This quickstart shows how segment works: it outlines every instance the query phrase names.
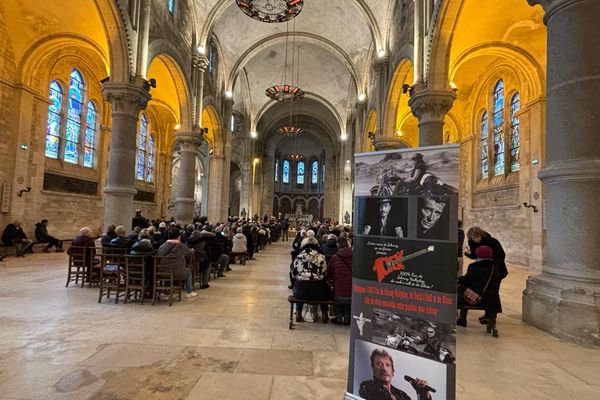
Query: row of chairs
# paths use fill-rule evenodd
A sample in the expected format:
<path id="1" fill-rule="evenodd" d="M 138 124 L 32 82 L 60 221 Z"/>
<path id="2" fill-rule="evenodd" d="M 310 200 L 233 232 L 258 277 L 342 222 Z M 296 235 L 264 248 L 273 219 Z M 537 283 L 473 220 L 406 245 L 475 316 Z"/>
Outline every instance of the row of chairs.
<path id="1" fill-rule="evenodd" d="M 182 288 L 182 282 L 174 278 L 173 268 L 160 264 L 164 256 L 150 255 L 133 255 L 127 254 L 127 249 L 78 247 L 73 246 L 70 248 L 66 288 L 72 282 L 80 284 L 82 289 L 87 281 L 88 287 L 99 286 L 98 303 L 102 301 L 103 297 L 109 298 L 113 293 L 115 297 L 115 305 L 122 297 L 124 302 L 140 299 L 142 305 L 147 294 L 151 294 L 153 305 L 163 298 L 167 298 L 171 307 L 175 296 L 181 302 Z M 199 271 L 191 267 L 194 285 L 198 285 L 201 281 Z"/>

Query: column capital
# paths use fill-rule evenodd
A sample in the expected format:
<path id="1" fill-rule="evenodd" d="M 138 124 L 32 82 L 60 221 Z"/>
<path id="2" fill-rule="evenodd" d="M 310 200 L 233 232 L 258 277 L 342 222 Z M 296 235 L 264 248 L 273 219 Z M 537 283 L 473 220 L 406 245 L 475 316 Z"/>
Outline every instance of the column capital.
<path id="1" fill-rule="evenodd" d="M 547 24 L 549 19 L 555 13 L 562 9 L 572 5 L 573 4 L 584 1 L 585 0 L 527 0 L 530 5 L 533 6 L 538 4 L 542 6 L 545 10 L 544 23 Z"/>
<path id="2" fill-rule="evenodd" d="M 443 121 L 444 117 L 452 107 L 453 103 L 456 98 L 456 94 L 450 90 L 434 90 L 428 89 L 420 90 L 416 87 L 413 87 L 408 104 L 411 108 L 412 114 L 419 119 L 420 122 L 436 121 Z"/>
<path id="3" fill-rule="evenodd" d="M 381 137 L 373 139 L 373 144 L 376 151 L 391 150 L 403 148 L 406 148 L 407 146 L 405 142 L 402 139 L 393 137 Z"/>
<path id="4" fill-rule="evenodd" d="M 113 115 L 115 113 L 129 114 L 137 118 L 139 111 L 146 108 L 148 102 L 151 98 L 149 91 L 149 87 L 144 83 L 139 85 L 128 83 L 111 83 L 110 82 L 102 84 L 102 90 L 104 98 L 111 103 Z"/>
<path id="5" fill-rule="evenodd" d="M 208 67 L 209 63 L 209 61 L 207 57 L 203 55 L 197 54 L 195 54 L 192 59 L 192 63 L 193 67 L 203 72 L 205 72 Z"/>
<path id="6" fill-rule="evenodd" d="M 196 152 L 197 148 L 202 142 L 202 137 L 199 133 L 191 132 L 181 132 L 177 131 L 179 132 L 175 132 L 175 137 L 176 143 L 180 144 L 180 152 Z"/>

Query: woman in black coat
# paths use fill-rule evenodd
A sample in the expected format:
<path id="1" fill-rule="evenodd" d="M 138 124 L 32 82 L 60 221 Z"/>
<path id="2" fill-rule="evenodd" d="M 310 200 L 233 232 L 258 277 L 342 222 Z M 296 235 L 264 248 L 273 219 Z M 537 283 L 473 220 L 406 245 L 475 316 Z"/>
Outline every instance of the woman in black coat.
<path id="1" fill-rule="evenodd" d="M 478 227 L 471 227 L 467 233 L 468 245 L 470 250 L 469 253 L 465 253 L 465 256 L 472 259 L 476 259 L 475 250 L 481 246 L 487 246 L 491 248 L 493 252 L 493 262 L 497 267 L 499 272 L 500 280 L 503 280 L 508 274 L 508 272 L 505 260 L 506 255 L 499 241 L 491 236 L 488 232 Z"/>
<path id="2" fill-rule="evenodd" d="M 497 314 L 502 312 L 501 302 L 499 292 L 501 279 L 497 265 L 493 261 L 493 251 L 491 247 L 487 246 L 480 246 L 475 250 L 476 262 L 469 265 L 467 274 L 459 278 L 458 283 L 478 293 L 481 297 L 480 303 L 485 309 L 488 320 L 487 325 L 487 332 L 492 333 L 495 337 L 499 336 L 496 327 L 496 322 Z M 459 294 L 458 301 L 460 310 L 460 314 L 456 324 L 466 327 L 468 310 L 467 305 Z"/>

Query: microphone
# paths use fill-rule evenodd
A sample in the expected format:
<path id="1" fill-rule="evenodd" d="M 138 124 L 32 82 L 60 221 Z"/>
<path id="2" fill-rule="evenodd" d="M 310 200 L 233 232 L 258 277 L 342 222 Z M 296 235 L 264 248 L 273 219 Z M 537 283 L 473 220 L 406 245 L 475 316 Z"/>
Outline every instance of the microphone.
<path id="1" fill-rule="evenodd" d="M 417 383 L 415 379 L 405 374 L 404 379 L 408 382 L 414 387 L 418 384 Z M 422 390 L 427 391 L 432 393 L 436 393 L 436 390 L 428 386 L 424 386 L 423 385 Z"/>

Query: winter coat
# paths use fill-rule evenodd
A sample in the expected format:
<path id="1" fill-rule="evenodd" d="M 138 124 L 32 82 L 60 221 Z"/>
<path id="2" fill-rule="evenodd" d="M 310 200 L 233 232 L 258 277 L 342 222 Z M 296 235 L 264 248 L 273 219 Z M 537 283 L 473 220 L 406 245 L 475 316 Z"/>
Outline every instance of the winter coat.
<path id="1" fill-rule="evenodd" d="M 103 236 L 102 237 L 101 242 L 103 246 L 108 246 L 111 242 L 114 239 L 118 237 L 118 236 L 114 231 L 112 232 L 108 232 Z"/>
<path id="2" fill-rule="evenodd" d="M 337 245 L 337 241 L 334 239 L 328 239 L 320 246 L 321 252 L 326 258 L 328 265 L 330 261 L 332 256 L 337 253 L 338 250 Z"/>
<path id="3" fill-rule="evenodd" d="M 36 241 L 41 242 L 47 241 L 49 237 L 48 230 L 47 232 L 47 227 L 42 223 L 36 223 L 35 234 Z"/>
<path id="4" fill-rule="evenodd" d="M 193 251 L 183 244 L 179 242 L 166 241 L 158 250 L 157 255 L 166 257 L 160 261 L 160 265 L 164 267 L 169 267 L 173 268 L 174 278 L 180 280 L 186 279 L 190 272 L 186 265 L 186 258 L 192 257 Z"/>
<path id="5" fill-rule="evenodd" d="M 133 242 L 125 237 L 121 237 L 117 236 L 117 237 L 112 240 L 111 239 L 110 246 L 112 248 L 124 248 L 128 250 L 129 252 L 129 250 L 133 244 Z"/>
<path id="6" fill-rule="evenodd" d="M 352 247 L 345 247 L 338 249 L 337 253 L 331 257 L 331 260 L 328 265 L 327 272 L 329 277 L 333 283 L 333 288 L 334 296 L 339 297 L 351 297 L 352 277 Z"/>
<path id="7" fill-rule="evenodd" d="M 80 235 L 73 238 L 71 242 L 71 246 L 67 249 L 67 254 L 76 256 L 81 254 L 87 250 L 85 249 L 80 249 L 80 247 L 86 247 L 91 249 L 87 251 L 85 257 L 85 261 L 86 265 L 90 265 L 92 259 L 95 255 L 95 238 L 87 236 L 82 236 Z"/>
<path id="8" fill-rule="evenodd" d="M 292 265 L 292 277 L 296 280 L 309 281 L 323 280 L 327 278 L 327 265 L 325 256 L 319 253 L 319 247 L 316 245 L 310 245 L 310 244 L 303 247 L 294 261 Z"/>
<path id="9" fill-rule="evenodd" d="M 245 235 L 242 234 L 244 233 L 237 233 L 233 238 L 233 243 L 232 252 L 235 253 L 243 253 L 247 252 L 247 241 Z"/>
<path id="10" fill-rule="evenodd" d="M 470 254 L 464 254 L 469 258 L 476 259 L 475 253 L 475 249 L 481 246 L 489 246 L 493 251 L 493 260 L 499 271 L 500 280 L 504 279 L 508 275 L 508 271 L 507 267 L 505 263 L 505 259 L 506 255 L 499 241 L 488 234 L 481 237 L 480 243 L 476 243 L 469 239 L 468 243 L 470 251 Z"/>
<path id="11" fill-rule="evenodd" d="M 8 224 L 5 229 L 2 235 L 2 242 L 6 245 L 13 245 L 14 243 L 18 243 L 22 241 L 27 239 L 27 236 L 20 226 L 19 228 L 14 224 Z"/>
<path id="12" fill-rule="evenodd" d="M 134 255 L 141 255 L 152 254 L 154 251 L 154 249 L 150 240 L 151 239 L 142 239 L 134 244 L 131 248 L 131 254 Z"/>
<path id="13" fill-rule="evenodd" d="M 494 312 L 502 312 L 501 302 L 499 292 L 501 279 L 499 275 L 498 267 L 493 263 L 492 259 L 481 259 L 469 265 L 466 275 L 459 278 L 458 283 L 476 292 L 482 297 L 481 304 L 488 310 Z M 486 291 L 483 290 L 490 277 L 490 273 L 492 273 L 492 277 Z"/>

